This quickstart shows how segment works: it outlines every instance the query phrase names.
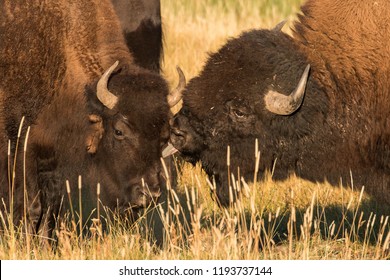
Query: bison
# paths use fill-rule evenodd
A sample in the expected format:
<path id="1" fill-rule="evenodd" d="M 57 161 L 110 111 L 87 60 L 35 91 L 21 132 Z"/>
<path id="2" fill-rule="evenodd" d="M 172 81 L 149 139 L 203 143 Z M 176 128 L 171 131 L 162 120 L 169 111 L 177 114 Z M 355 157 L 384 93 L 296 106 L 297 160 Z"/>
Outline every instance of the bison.
<path id="1" fill-rule="evenodd" d="M 162 52 L 163 48 L 162 39 L 162 30 L 160 6 L 160 0 L 112 0 L 115 10 L 119 18 L 124 36 L 128 47 L 132 54 L 136 63 L 142 67 L 154 71 L 159 72 L 160 68 L 160 62 L 162 58 Z"/>
<path id="2" fill-rule="evenodd" d="M 218 198 L 223 205 L 229 204 L 227 156 L 227 147 L 230 146 L 230 171 L 236 174 L 239 166 L 241 175 L 248 180 L 254 177 L 256 140 L 261 154 L 259 168 L 260 173 L 273 169 L 274 179 L 281 180 L 294 173 L 302 178 L 314 181 L 327 181 L 335 185 L 342 183 L 347 185 L 364 186 L 366 190 L 386 203 L 390 203 L 390 32 L 390 2 L 385 0 L 368 1 L 342 0 L 309 0 L 302 7 L 302 13 L 292 25 L 293 36 L 281 32 L 280 27 L 270 30 L 265 29 L 246 31 L 237 38 L 231 39 L 218 51 L 210 56 L 201 73 L 190 81 L 183 92 L 183 107 L 171 121 L 171 132 L 170 141 L 185 159 L 193 163 L 200 161 L 207 174 L 215 177 Z"/>
<path id="3" fill-rule="evenodd" d="M 97 184 L 101 185 L 100 196 L 101 203 L 109 208 L 122 214 L 133 213 L 158 199 L 162 185 L 160 156 L 162 146 L 169 137 L 169 107 L 176 98 L 169 94 L 166 81 L 155 72 L 137 66 L 125 42 L 119 20 L 110 0 L 56 1 L 5 0 L 0 2 L 0 127 L 4 129 L 1 145 L 1 164 L 3 168 L 0 179 L 3 201 L 14 206 L 13 216 L 16 224 L 26 209 L 29 226 L 35 232 L 41 229 L 53 229 L 56 217 L 68 203 L 62 199 L 66 194 L 66 179 L 71 187 L 71 194 L 77 194 L 80 185 L 83 198 L 83 211 L 90 214 L 97 202 Z M 7 139 L 11 140 L 11 159 L 16 159 L 10 165 L 15 167 L 15 176 L 10 176 L 9 187 L 5 176 L 7 164 Z M 25 117 L 24 125 L 19 129 L 21 118 Z M 30 128 L 27 139 L 26 127 Z"/>

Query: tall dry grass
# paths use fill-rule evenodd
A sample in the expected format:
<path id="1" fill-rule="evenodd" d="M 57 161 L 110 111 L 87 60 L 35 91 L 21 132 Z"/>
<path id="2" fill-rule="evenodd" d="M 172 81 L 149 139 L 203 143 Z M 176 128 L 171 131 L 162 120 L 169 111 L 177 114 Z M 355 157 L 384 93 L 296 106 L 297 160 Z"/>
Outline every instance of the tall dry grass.
<path id="1" fill-rule="evenodd" d="M 7 212 L 0 217 L 4 229 L 0 237 L 0 259 L 291 259 L 390 259 L 389 207 L 379 207 L 362 191 L 308 182 L 293 176 L 284 182 L 272 181 L 272 171 L 263 181 L 252 184 L 245 181 L 235 174 L 231 174 L 231 193 L 235 193 L 239 200 L 229 208 L 223 209 L 218 207 L 214 193 L 215 185 L 207 179 L 200 166 L 192 166 L 175 158 L 175 167 L 179 172 L 172 185 L 168 183 L 160 204 L 151 206 L 135 223 L 114 215 L 109 220 L 99 215 L 88 224 L 79 223 L 77 210 L 72 210 L 67 220 L 62 220 L 56 230 L 56 240 L 48 242 L 43 236 L 27 234 L 22 225 L 15 229 L 7 225 L 10 221 Z M 180 64 L 188 79 L 198 74 L 207 58 L 207 53 L 215 51 L 230 37 L 238 35 L 241 31 L 252 28 L 272 27 L 283 19 L 293 17 L 299 6 L 300 0 L 269 1 L 265 0 L 204 0 L 200 1 L 184 0 L 161 0 L 165 39 L 165 58 L 162 72 L 172 85 L 177 81 L 175 66 Z M 93 217 L 108 210 L 97 202 Z M 72 202 L 82 210 L 82 200 Z M 102 231 L 101 222 L 105 222 L 108 230 Z M 64 198 L 64 203 L 69 203 L 70 198 Z M 80 227 L 86 234 L 80 236 Z"/>
<path id="2" fill-rule="evenodd" d="M 209 52 L 214 52 L 225 43 L 228 38 L 236 36 L 244 30 L 256 28 L 270 28 L 285 19 L 290 20 L 295 17 L 295 13 L 299 10 L 299 6 L 304 0 L 229 0 L 225 1 L 217 0 L 204 0 L 200 1 L 188 0 L 161 0 L 162 12 L 162 17 L 164 28 L 164 36 L 165 42 L 163 71 L 168 81 L 172 82 L 176 80 L 177 76 L 175 66 L 179 65 L 185 72 L 188 79 L 198 74 L 207 58 Z"/>

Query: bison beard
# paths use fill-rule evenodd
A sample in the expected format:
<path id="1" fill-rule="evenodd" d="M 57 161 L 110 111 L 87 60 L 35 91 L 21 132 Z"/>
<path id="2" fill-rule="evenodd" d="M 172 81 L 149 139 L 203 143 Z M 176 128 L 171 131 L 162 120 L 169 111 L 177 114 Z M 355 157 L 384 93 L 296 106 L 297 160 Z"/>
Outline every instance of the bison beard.
<path id="1" fill-rule="evenodd" d="M 1 132 L 1 186 L 8 186 L 7 171 L 7 138 L 12 142 L 12 157 L 16 154 L 16 175 L 12 195 L 7 188 L 2 188 L 1 196 L 7 205 L 13 195 L 15 224 L 19 224 L 26 206 L 28 222 L 33 231 L 44 230 L 50 236 L 56 217 L 70 204 L 62 198 L 67 197 L 65 181 L 69 180 L 74 203 L 78 202 L 79 174 L 81 178 L 84 217 L 88 217 L 97 204 L 96 184 L 101 184 L 100 201 L 109 209 L 126 215 L 149 205 L 160 196 L 160 188 L 163 183 L 161 176 L 161 148 L 169 136 L 168 120 L 170 100 L 178 100 L 175 96 L 169 95 L 167 83 L 157 74 L 137 66 L 125 42 L 119 21 L 110 0 L 66 1 L 51 1 L 43 3 L 36 1 L 1 1 L 0 10 L 0 94 L 0 128 L 5 128 Z M 19 123 L 23 115 L 25 119 L 20 143 L 24 142 L 27 125 L 31 128 L 28 143 L 28 148 L 25 155 L 22 144 L 16 152 L 16 145 Z M 27 192 L 27 206 L 25 202 L 24 186 Z M 26 173 L 22 168 L 26 157 Z M 174 94 L 181 93 L 179 88 Z"/>
<path id="2" fill-rule="evenodd" d="M 228 177 L 226 159 L 226 150 L 229 145 L 231 162 L 230 171 L 237 174 L 237 168 L 246 180 L 252 179 L 255 167 L 255 142 L 257 138 L 261 154 L 259 170 L 261 174 L 274 168 L 275 160 L 274 179 L 285 179 L 292 173 L 313 181 L 328 181 L 335 185 L 340 183 L 349 184 L 352 175 L 355 188 L 363 186 L 381 202 L 390 203 L 390 63 L 389 50 L 390 26 L 388 22 L 389 1 L 366 1 L 363 7 L 352 1 L 309 0 L 302 8 L 303 15 L 294 24 L 294 37 L 284 34 L 278 28 L 271 30 L 255 30 L 244 33 L 239 37 L 231 40 L 216 53 L 210 56 L 201 74 L 190 81 L 183 94 L 183 107 L 171 122 L 171 141 L 185 159 L 193 163 L 200 160 L 208 175 L 216 177 L 218 198 L 224 206 L 229 204 Z M 292 102 L 285 102 L 288 95 L 293 96 L 296 88 L 305 88 L 303 100 L 292 98 Z M 305 79 L 305 75 L 309 64 L 311 69 Z"/>

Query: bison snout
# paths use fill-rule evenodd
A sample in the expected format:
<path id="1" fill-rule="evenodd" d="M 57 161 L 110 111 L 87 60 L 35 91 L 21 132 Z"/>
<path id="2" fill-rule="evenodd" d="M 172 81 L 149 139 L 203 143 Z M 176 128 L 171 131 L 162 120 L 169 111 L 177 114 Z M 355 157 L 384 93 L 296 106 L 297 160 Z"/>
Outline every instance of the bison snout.
<path id="1" fill-rule="evenodd" d="M 161 195 L 160 187 L 158 186 L 154 186 L 149 188 L 147 184 L 144 185 L 146 186 L 136 185 L 132 187 L 131 196 L 131 206 L 137 208 L 141 207 L 144 208 L 149 207 L 153 202 L 156 203 L 158 199 Z"/>
<path id="2" fill-rule="evenodd" d="M 187 136 L 187 133 L 177 128 L 173 127 L 171 129 L 171 141 L 173 145 L 177 148 L 183 147 L 185 145 Z"/>
<path id="3" fill-rule="evenodd" d="M 183 130 L 183 122 L 186 123 L 186 121 L 181 118 L 177 116 L 174 117 L 174 118 L 170 120 L 170 140 L 174 147 L 179 150 L 185 146 L 188 140 L 188 135 L 187 131 Z"/>
<path id="4" fill-rule="evenodd" d="M 191 123 L 189 117 L 179 113 L 170 121 L 170 141 L 174 147 L 178 150 L 183 158 L 189 162 L 194 163 L 198 161 L 200 156 L 200 153 L 204 150 L 206 146 L 204 137 L 194 130 L 194 128 Z"/>

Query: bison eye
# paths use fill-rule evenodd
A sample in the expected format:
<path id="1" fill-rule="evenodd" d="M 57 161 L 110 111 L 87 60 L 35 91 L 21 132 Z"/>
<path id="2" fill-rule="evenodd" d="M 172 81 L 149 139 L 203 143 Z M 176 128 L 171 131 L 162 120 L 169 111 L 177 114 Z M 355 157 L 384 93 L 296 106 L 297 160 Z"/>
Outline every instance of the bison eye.
<path id="1" fill-rule="evenodd" d="M 231 119 L 238 122 L 246 122 L 247 120 L 252 114 L 253 113 L 250 107 L 246 105 L 246 102 L 239 102 L 236 100 L 231 100 L 226 103 L 226 108 L 227 106 L 228 113 Z"/>
<path id="2" fill-rule="evenodd" d="M 234 115 L 238 118 L 242 118 L 245 117 L 246 114 L 243 112 L 237 109 L 235 110 L 233 110 Z"/>
<path id="3" fill-rule="evenodd" d="M 121 130 L 117 129 L 114 130 L 115 136 L 116 136 L 120 138 L 124 136 L 123 132 Z"/>

